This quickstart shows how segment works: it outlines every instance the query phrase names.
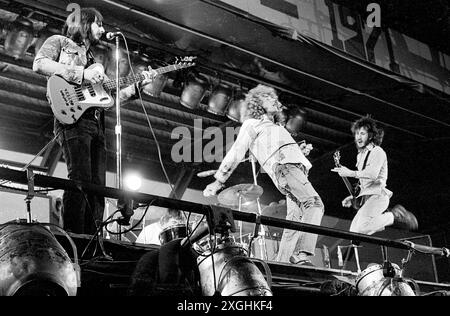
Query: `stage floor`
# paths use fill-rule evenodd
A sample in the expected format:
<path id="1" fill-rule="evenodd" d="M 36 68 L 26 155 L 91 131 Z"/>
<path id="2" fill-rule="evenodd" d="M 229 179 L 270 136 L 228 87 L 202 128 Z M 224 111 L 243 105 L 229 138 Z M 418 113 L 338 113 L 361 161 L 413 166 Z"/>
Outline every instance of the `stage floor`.
<path id="1" fill-rule="evenodd" d="M 137 244 L 126 241 L 103 239 L 104 255 L 98 241 L 91 242 L 92 236 L 87 235 L 69 234 L 76 245 L 80 262 L 81 274 L 81 286 L 78 290 L 77 296 L 125 296 L 130 295 L 130 286 L 139 260 L 145 255 L 152 253 L 159 252 L 160 246 L 152 245 Z M 304 266 L 250 258 L 264 275 L 270 286 L 274 296 L 290 296 L 294 295 L 317 296 L 326 296 L 335 295 L 350 296 L 357 295 L 355 284 L 359 275 L 357 271 L 334 269 L 312 266 Z M 439 291 L 446 292 L 450 291 L 450 284 L 444 284 L 418 280 L 413 280 L 418 287 L 420 296 Z M 156 295 L 178 294 L 183 295 L 200 295 L 200 288 L 196 288 L 192 292 L 186 291 L 186 287 L 177 289 L 171 286 L 168 293 L 167 288 L 161 287 L 161 292 L 156 292 Z M 56 233 L 57 239 L 72 258 L 69 244 L 67 238 Z M 363 275 L 366 267 L 361 267 Z"/>

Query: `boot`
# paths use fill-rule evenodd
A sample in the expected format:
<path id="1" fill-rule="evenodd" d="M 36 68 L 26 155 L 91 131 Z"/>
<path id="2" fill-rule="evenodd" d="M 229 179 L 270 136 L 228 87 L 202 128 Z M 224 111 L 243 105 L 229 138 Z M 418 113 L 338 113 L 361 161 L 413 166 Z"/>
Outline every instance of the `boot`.
<path id="1" fill-rule="evenodd" d="M 394 216 L 394 222 L 393 227 L 413 231 L 418 229 L 418 222 L 416 217 L 412 213 L 408 211 L 401 205 L 397 204 L 389 210 Z"/>

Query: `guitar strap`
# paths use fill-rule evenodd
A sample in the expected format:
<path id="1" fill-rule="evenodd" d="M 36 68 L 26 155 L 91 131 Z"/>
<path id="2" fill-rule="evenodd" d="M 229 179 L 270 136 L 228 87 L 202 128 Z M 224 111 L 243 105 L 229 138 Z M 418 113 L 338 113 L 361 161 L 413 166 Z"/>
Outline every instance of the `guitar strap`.
<path id="1" fill-rule="evenodd" d="M 367 164 L 368 159 L 371 152 L 372 151 L 368 151 L 368 152 L 365 158 L 363 165 L 362 170 L 364 170 Z"/>
<path id="2" fill-rule="evenodd" d="M 365 158 L 362 169 L 360 170 L 364 170 L 366 167 L 369 156 L 371 152 L 372 151 L 368 151 L 368 152 Z M 360 181 L 357 182 L 360 183 Z"/>
<path id="3" fill-rule="evenodd" d="M 90 48 L 87 52 L 87 63 L 86 67 L 88 67 L 93 64 L 96 63 L 96 60 L 94 55 L 92 51 L 91 50 Z"/>

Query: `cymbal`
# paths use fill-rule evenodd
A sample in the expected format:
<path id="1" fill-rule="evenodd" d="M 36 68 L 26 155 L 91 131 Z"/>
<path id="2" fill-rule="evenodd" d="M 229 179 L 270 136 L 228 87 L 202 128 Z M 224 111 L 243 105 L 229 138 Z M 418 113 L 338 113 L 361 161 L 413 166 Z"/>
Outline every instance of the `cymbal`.
<path id="1" fill-rule="evenodd" d="M 256 200 L 263 194 L 263 190 L 260 186 L 253 184 L 238 184 L 226 189 L 219 193 L 218 198 L 219 203 L 230 206 L 239 206 L 239 199 L 241 196 L 241 205 L 245 205 L 246 203 L 250 203 Z"/>

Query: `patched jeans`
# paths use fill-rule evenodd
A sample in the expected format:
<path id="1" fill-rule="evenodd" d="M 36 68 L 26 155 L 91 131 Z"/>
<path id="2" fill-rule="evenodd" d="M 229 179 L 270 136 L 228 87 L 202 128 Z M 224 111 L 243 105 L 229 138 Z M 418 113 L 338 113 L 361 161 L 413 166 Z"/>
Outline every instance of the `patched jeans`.
<path id="1" fill-rule="evenodd" d="M 74 125 L 64 126 L 55 121 L 55 133 L 61 131 L 57 140 L 62 148 L 65 161 L 67 165 L 68 174 L 68 178 L 72 180 L 87 182 L 104 186 L 106 181 L 106 154 L 104 129 L 100 121 L 94 118 L 86 118 L 82 117 Z M 104 204 L 104 197 L 85 194 L 80 191 L 65 190 L 63 197 L 63 226 L 65 230 L 75 233 L 84 234 L 94 234 L 96 230 L 96 223 L 101 222 L 103 218 Z"/>
<path id="2" fill-rule="evenodd" d="M 310 183 L 306 175 L 306 171 L 302 164 L 284 164 L 276 166 L 275 173 L 279 190 L 286 195 L 287 201 L 287 215 L 285 219 L 308 224 L 320 225 L 324 212 L 324 206 L 320 197 Z M 289 260 L 292 255 L 298 255 L 301 251 L 308 255 L 314 255 L 318 235 L 300 231 L 284 229 L 277 258 L 277 261 L 284 262 L 290 262 Z"/>

